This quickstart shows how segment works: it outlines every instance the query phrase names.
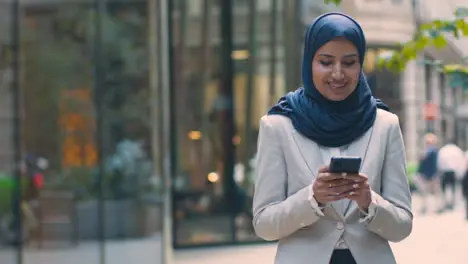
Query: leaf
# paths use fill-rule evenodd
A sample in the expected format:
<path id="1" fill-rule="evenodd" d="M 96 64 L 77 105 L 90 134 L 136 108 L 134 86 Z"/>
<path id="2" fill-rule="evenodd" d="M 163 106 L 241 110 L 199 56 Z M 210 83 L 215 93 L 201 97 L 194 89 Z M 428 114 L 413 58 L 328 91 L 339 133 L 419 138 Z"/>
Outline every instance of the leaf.
<path id="1" fill-rule="evenodd" d="M 434 29 L 433 29 L 429 31 L 429 36 L 432 38 L 437 38 L 440 34 L 440 32 L 438 30 Z"/>
<path id="2" fill-rule="evenodd" d="M 407 45 L 402 49 L 401 53 L 405 58 L 410 59 L 415 59 L 417 56 L 417 52 L 416 43 L 411 43 Z"/>
<path id="3" fill-rule="evenodd" d="M 333 3 L 334 4 L 337 6 L 341 4 L 342 0 L 324 0 L 324 3 L 327 4 Z"/>
<path id="4" fill-rule="evenodd" d="M 439 34 L 436 38 L 433 39 L 433 45 L 437 48 L 439 49 L 445 47 L 447 45 L 447 41 L 445 37 L 443 35 Z"/>
<path id="5" fill-rule="evenodd" d="M 434 27 L 438 29 L 442 28 L 444 26 L 444 22 L 440 20 L 435 20 L 432 22 L 433 26 Z"/>
<path id="6" fill-rule="evenodd" d="M 451 64 L 443 66 L 443 68 L 445 73 L 452 73 L 461 72 L 468 73 L 468 67 L 467 67 L 463 65 L 457 64 Z"/>
<path id="7" fill-rule="evenodd" d="M 411 41 L 398 45 L 395 52 L 390 56 L 378 58 L 377 63 L 378 68 L 386 68 L 391 71 L 396 72 L 403 70 L 408 62 L 415 59 L 419 53 L 423 52 L 428 47 L 433 46 L 439 49 L 445 47 L 448 42 L 445 36 L 448 34 L 452 35 L 456 38 L 460 38 L 461 36 L 468 37 L 468 21 L 464 20 L 468 18 L 468 7 L 457 7 L 454 11 L 454 19 L 438 19 L 421 24 L 418 30 Z M 444 71 L 443 62 L 439 61 L 430 61 L 426 62 L 437 67 L 442 71 Z M 336 5 L 342 4 L 342 0 L 322 0 L 327 4 L 333 3 Z M 467 79 L 467 86 L 468 84 L 468 77 Z"/>
<path id="8" fill-rule="evenodd" d="M 424 50 L 429 44 L 430 42 L 430 38 L 426 36 L 422 36 L 416 40 L 415 46 L 418 51 Z"/>
<path id="9" fill-rule="evenodd" d="M 440 31 L 446 32 L 450 32 L 451 33 L 457 29 L 456 22 L 445 22 L 441 28 L 440 27 Z"/>
<path id="10" fill-rule="evenodd" d="M 464 27 L 460 29 L 462 31 L 462 35 L 465 37 L 468 36 L 468 25 L 464 25 Z"/>
<path id="11" fill-rule="evenodd" d="M 421 24 L 420 29 L 420 31 L 427 31 L 433 29 L 433 24 L 431 23 L 423 23 L 425 24 Z"/>

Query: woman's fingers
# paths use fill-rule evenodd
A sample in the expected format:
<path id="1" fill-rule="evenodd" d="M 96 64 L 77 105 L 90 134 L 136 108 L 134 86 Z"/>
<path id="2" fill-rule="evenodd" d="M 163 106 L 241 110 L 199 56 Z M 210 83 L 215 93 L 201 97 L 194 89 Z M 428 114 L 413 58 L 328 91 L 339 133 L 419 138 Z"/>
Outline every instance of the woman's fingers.
<path id="1" fill-rule="evenodd" d="M 323 167 L 319 168 L 318 172 L 319 174 L 322 173 L 328 172 L 328 168 L 330 167 L 326 166 L 321 166 Z"/>
<path id="2" fill-rule="evenodd" d="M 349 193 L 355 191 L 357 191 L 360 187 L 361 186 L 357 183 L 352 183 L 350 184 L 343 185 L 341 186 L 333 187 L 328 189 L 329 193 L 336 195 L 340 195 L 345 193 Z"/>
<path id="3" fill-rule="evenodd" d="M 327 194 L 322 195 L 324 196 L 320 196 L 320 199 L 326 203 L 337 201 L 341 200 L 347 196 L 343 195 L 337 195 Z"/>
<path id="4" fill-rule="evenodd" d="M 349 196 L 353 196 L 359 193 L 360 189 L 366 184 L 364 183 L 357 183 L 352 181 L 342 180 L 338 180 L 340 181 L 322 182 L 320 183 L 317 189 L 317 194 L 322 200 L 335 201 L 340 200 Z"/>
<path id="5" fill-rule="evenodd" d="M 324 172 L 323 173 L 319 173 L 318 178 L 320 181 L 327 182 L 332 181 L 345 179 L 346 175 L 344 172 L 344 174 L 340 174 Z"/>
<path id="6" fill-rule="evenodd" d="M 320 172 L 318 176 L 318 179 L 325 182 L 339 180 L 347 180 L 357 182 L 364 182 L 368 180 L 368 178 L 365 174 L 361 173 L 357 174 L 339 173 Z"/>
<path id="7" fill-rule="evenodd" d="M 367 180 L 367 176 L 364 174 L 338 174 L 325 172 L 321 172 L 319 175 L 315 184 L 316 186 L 314 193 L 316 199 L 323 203 L 331 202 L 336 201 L 347 198 L 352 199 L 358 197 L 365 189 L 369 187 Z"/>
<path id="8" fill-rule="evenodd" d="M 367 175 L 363 174 L 364 173 L 361 173 L 357 174 L 349 174 L 345 176 L 346 179 L 357 182 L 366 182 L 368 179 Z"/>

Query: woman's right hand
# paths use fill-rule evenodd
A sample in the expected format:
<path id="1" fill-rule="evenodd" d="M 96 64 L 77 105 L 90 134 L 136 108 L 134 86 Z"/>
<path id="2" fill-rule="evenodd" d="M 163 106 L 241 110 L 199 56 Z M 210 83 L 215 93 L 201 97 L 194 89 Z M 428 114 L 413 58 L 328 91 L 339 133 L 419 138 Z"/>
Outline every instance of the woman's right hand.
<path id="1" fill-rule="evenodd" d="M 312 188 L 315 200 L 321 205 L 324 205 L 330 202 L 337 201 L 346 198 L 347 194 L 354 190 L 355 182 L 350 180 L 346 180 L 346 175 L 337 174 L 328 172 L 328 166 L 323 166 L 325 167 L 320 168 L 317 175 L 318 175 L 312 185 Z"/>

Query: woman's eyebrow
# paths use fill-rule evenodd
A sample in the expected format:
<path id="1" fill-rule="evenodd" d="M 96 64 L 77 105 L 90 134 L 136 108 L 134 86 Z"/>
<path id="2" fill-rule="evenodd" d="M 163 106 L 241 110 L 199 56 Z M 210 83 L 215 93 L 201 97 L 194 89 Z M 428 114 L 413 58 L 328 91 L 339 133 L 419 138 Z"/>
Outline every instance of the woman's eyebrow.
<path id="1" fill-rule="evenodd" d="M 321 56 L 329 58 L 335 58 L 336 56 L 329 54 L 325 53 L 322 53 L 318 55 Z M 355 53 L 350 53 L 352 54 L 347 54 L 343 56 L 343 58 L 356 57 L 357 57 L 359 56 Z"/>

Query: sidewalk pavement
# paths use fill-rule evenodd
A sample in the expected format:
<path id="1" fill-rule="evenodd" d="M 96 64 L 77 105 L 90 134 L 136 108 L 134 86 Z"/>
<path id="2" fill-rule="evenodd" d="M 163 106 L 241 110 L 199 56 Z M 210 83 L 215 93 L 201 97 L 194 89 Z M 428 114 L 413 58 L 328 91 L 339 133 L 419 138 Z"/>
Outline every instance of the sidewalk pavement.
<path id="1" fill-rule="evenodd" d="M 430 264 L 448 263 L 452 264 L 465 263 L 468 258 L 468 251 L 466 247 L 468 240 L 468 223 L 465 217 L 461 201 L 455 211 L 440 215 L 434 214 L 420 215 L 416 214 L 413 232 L 409 238 L 398 244 L 391 244 L 399 264 L 421 263 Z M 174 255 L 174 264 L 236 264 L 240 263 L 273 264 L 276 244 L 260 244 L 257 245 L 205 248 L 206 249 L 177 250 Z M 119 264 L 137 263 L 142 264 L 159 264 L 161 246 L 159 236 L 150 238 L 120 241 L 107 241 L 105 246 L 106 258 L 106 263 Z M 93 264 L 99 263 L 99 244 L 95 242 L 83 242 L 77 247 L 54 249 L 45 249 L 27 248 L 24 252 L 24 264 L 80 264 L 84 263 Z M 11 249 L 0 249 L 0 264 L 16 264 L 15 251 Z M 419 202 L 416 196 L 414 207 L 416 212 Z"/>
<path id="2" fill-rule="evenodd" d="M 464 206 L 461 199 L 454 211 L 439 215 L 433 212 L 423 215 L 417 213 L 420 203 L 419 197 L 415 197 L 413 203 L 415 214 L 413 229 L 411 236 L 399 243 L 391 243 L 398 264 L 410 264 L 417 263 L 434 264 L 447 263 L 449 264 L 468 263 L 468 251 L 466 246 L 468 242 L 468 221 L 465 220 Z M 236 264 L 241 263 L 270 264 L 274 263 L 274 257 L 276 248 L 276 244 L 267 244 L 263 245 L 255 245 L 219 248 L 177 251 L 175 255 L 175 264 L 196 264 L 200 263 L 207 264 Z"/>
<path id="3" fill-rule="evenodd" d="M 417 216 L 415 219 L 413 234 L 408 238 L 398 244 L 392 243 L 392 248 L 396 257 L 398 264 L 412 264 L 416 263 L 435 264 L 445 263 L 450 264 L 466 263 L 468 259 L 468 251 L 466 247 L 468 240 L 468 223 L 464 218 L 464 213 L 460 210 L 454 212 L 438 215 Z M 274 264 L 275 244 L 269 244 L 267 245 L 259 245 L 234 247 L 215 249 L 208 249 L 176 252 L 175 259 L 175 264 L 216 264 L 220 263 L 225 264 L 251 263 L 260 264 Z"/>
<path id="4" fill-rule="evenodd" d="M 276 244 L 259 244 L 261 245 L 237 246 L 215 249 L 187 250 L 176 252 L 175 259 L 175 264 L 237 264 L 241 263 L 248 264 L 273 264 L 276 248 Z"/>

